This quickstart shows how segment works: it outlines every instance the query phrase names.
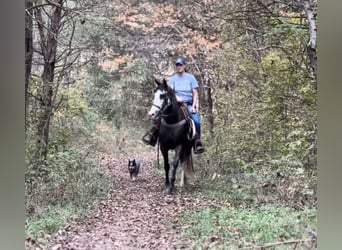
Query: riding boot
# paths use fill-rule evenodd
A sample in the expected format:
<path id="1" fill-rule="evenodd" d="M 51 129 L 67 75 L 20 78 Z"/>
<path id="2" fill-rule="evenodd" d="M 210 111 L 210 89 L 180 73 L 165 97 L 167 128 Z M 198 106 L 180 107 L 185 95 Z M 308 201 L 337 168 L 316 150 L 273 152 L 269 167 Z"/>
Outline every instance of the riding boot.
<path id="1" fill-rule="evenodd" d="M 199 137 L 197 135 L 194 142 L 194 153 L 196 154 L 200 154 L 204 152 L 205 150 L 205 149 Z"/>
<path id="2" fill-rule="evenodd" d="M 145 144 L 153 146 L 155 146 L 158 139 L 159 131 L 159 127 L 153 125 L 145 135 L 143 136 L 142 140 Z"/>

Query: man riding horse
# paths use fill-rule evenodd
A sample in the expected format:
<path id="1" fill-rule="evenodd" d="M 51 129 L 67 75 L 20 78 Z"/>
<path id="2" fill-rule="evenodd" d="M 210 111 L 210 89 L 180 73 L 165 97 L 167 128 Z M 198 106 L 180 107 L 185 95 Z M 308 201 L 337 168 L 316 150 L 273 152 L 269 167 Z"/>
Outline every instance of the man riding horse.
<path id="1" fill-rule="evenodd" d="M 177 72 L 169 79 L 168 85 L 175 91 L 177 100 L 178 102 L 186 104 L 190 115 L 195 124 L 196 132 L 194 143 L 194 153 L 197 154 L 203 153 L 205 149 L 201 142 L 201 127 L 199 114 L 197 108 L 198 100 L 199 96 L 198 91 L 198 83 L 195 77 L 191 74 L 186 72 L 185 67 L 185 59 L 181 57 L 176 60 L 176 68 Z M 153 124 L 149 131 L 146 133 L 142 139 L 145 144 L 153 146 L 156 144 L 158 137 L 160 121 L 160 116 L 152 117 L 152 122 Z M 155 113 L 152 107 L 149 113 L 151 116 Z"/>

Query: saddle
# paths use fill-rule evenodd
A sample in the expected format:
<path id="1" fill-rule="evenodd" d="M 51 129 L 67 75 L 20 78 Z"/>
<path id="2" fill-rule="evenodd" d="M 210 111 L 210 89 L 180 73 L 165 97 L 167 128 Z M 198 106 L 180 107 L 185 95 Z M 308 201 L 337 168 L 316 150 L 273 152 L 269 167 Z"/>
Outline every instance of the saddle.
<path id="1" fill-rule="evenodd" d="M 158 140 L 158 134 L 159 128 L 161 123 L 168 127 L 178 127 L 183 125 L 187 123 L 189 124 L 189 129 L 187 133 L 187 138 L 191 141 L 195 139 L 196 133 L 195 123 L 194 122 L 191 118 L 186 103 L 182 103 L 181 102 L 180 107 L 184 115 L 185 119 L 175 124 L 169 124 L 164 121 L 159 114 L 154 117 L 152 121 L 153 125 L 152 126 L 147 133 L 143 136 L 142 140 L 145 144 L 153 146 L 155 146 Z"/>
<path id="2" fill-rule="evenodd" d="M 183 103 L 180 104 L 180 107 L 183 112 L 185 119 L 189 124 L 188 138 L 189 140 L 193 140 L 195 138 L 196 132 L 195 124 L 193 120 L 192 120 L 187 107 L 187 104 L 183 102 Z"/>

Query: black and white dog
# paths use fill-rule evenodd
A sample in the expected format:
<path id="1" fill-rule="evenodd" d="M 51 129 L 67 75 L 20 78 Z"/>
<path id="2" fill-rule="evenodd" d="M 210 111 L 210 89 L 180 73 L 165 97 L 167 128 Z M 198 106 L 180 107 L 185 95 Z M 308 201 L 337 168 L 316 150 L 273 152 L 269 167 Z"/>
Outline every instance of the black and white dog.
<path id="1" fill-rule="evenodd" d="M 128 167 L 129 172 L 130 176 L 130 177 L 134 182 L 136 178 L 139 173 L 140 167 L 140 161 L 138 159 L 134 159 L 130 160 L 129 158 Z"/>

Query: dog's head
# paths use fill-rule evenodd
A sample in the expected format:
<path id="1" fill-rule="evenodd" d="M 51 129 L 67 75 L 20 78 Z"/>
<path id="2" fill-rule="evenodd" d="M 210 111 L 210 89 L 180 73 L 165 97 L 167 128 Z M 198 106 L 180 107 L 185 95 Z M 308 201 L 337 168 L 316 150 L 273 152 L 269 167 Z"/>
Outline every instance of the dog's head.
<path id="1" fill-rule="evenodd" d="M 128 167 L 129 173 L 131 178 L 134 181 L 139 173 L 140 165 L 140 161 L 136 159 L 130 160 L 129 158 Z"/>
<path id="2" fill-rule="evenodd" d="M 129 159 L 128 166 L 128 168 L 130 172 L 135 170 L 137 166 L 136 161 L 135 159 Z"/>

